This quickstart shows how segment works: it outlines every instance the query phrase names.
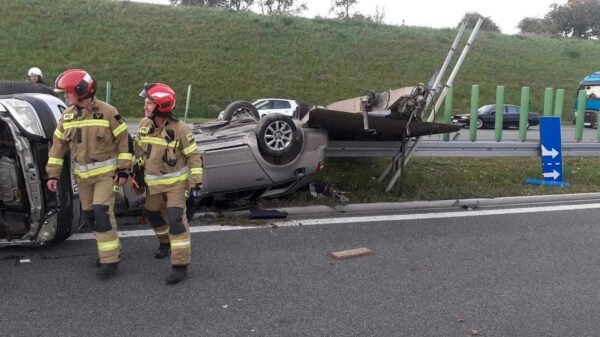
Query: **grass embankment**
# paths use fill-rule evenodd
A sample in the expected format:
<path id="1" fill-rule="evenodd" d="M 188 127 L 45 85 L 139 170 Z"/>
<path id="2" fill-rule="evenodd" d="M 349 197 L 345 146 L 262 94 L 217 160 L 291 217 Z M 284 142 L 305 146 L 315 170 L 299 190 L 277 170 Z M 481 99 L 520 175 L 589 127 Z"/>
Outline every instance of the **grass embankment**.
<path id="1" fill-rule="evenodd" d="M 539 158 L 413 158 L 406 167 L 404 185 L 404 189 L 401 194 L 399 181 L 389 193 L 384 193 L 385 184 L 376 181 L 390 159 L 354 158 L 343 158 L 327 159 L 326 169 L 313 177 L 313 181 L 325 182 L 346 193 L 350 203 L 410 201 L 421 200 L 446 200 L 472 198 L 484 198 L 554 194 L 600 192 L 600 158 L 591 157 L 581 158 L 564 157 L 564 180 L 570 183 L 570 187 L 553 187 L 523 184 L 526 178 L 543 179 L 541 175 L 542 170 Z M 261 201 L 264 207 L 293 205 L 297 206 L 315 204 L 316 200 L 306 190 L 285 198 Z M 318 199 L 320 203 L 335 205 L 338 201 L 331 198 Z"/>
<path id="2" fill-rule="evenodd" d="M 173 85 L 179 95 L 178 113 L 183 113 L 187 84 L 193 84 L 190 117 L 213 117 L 231 101 L 268 97 L 293 98 L 315 104 L 323 104 L 359 95 L 366 89 L 383 90 L 426 82 L 441 65 L 455 35 L 454 30 L 390 26 L 320 19 L 313 20 L 295 17 L 270 17 L 244 12 L 236 13 L 215 9 L 166 6 L 107 0 L 0 0 L 0 40 L 3 46 L 0 55 L 0 79 L 25 79 L 26 70 L 33 65 L 41 67 L 48 82 L 52 82 L 56 75 L 68 68 L 79 67 L 90 71 L 100 82 L 99 96 L 104 98 L 105 82 L 111 80 L 113 103 L 126 116 L 141 115 L 142 107 L 138 94 L 144 82 L 162 81 Z M 455 112 L 468 110 L 471 84 L 480 84 L 481 104 L 494 102 L 496 85 L 506 85 L 506 102 L 519 103 L 520 87 L 531 86 L 531 109 L 541 111 L 543 106 L 543 88 L 550 87 L 566 89 L 565 115 L 570 121 L 576 86 L 583 76 L 597 70 L 600 48 L 599 42 L 505 35 L 482 32 L 476 41 L 456 81 L 454 107 Z"/>
<path id="3" fill-rule="evenodd" d="M 188 83 L 194 86 L 189 117 L 213 117 L 231 101 L 268 97 L 293 98 L 315 104 L 323 104 L 360 95 L 364 89 L 384 90 L 426 82 L 441 65 L 455 36 L 454 30 L 390 26 L 320 19 L 313 20 L 294 17 L 268 17 L 246 12 L 236 13 L 213 9 L 165 6 L 109 0 L 0 0 L 0 39 L 3 43 L 0 55 L 0 79 L 25 79 L 26 70 L 32 66 L 41 67 L 49 84 L 60 72 L 76 66 L 88 70 L 100 81 L 99 97 L 104 97 L 106 81 L 111 81 L 113 104 L 127 117 L 139 117 L 142 113 L 142 104 L 138 94 L 144 82 L 162 81 L 171 84 L 179 95 L 177 111 L 181 116 L 185 106 L 185 93 Z M 407 166 L 404 193 L 400 196 L 398 184 L 391 193 L 382 193 L 384 186 L 375 181 L 388 160 L 381 159 L 329 159 L 327 170 L 313 178 L 328 182 L 347 192 L 351 202 L 423 200 L 596 191 L 600 183 L 597 159 L 565 159 L 565 179 L 573 185 L 569 189 L 522 185 L 522 179 L 540 177 L 539 159 L 472 159 L 415 159 Z M 519 103 L 520 87 L 531 86 L 531 109 L 542 112 L 544 87 L 566 88 L 564 115 L 570 121 L 575 89 L 583 76 L 599 69 L 600 45 L 597 41 L 566 40 L 543 37 L 511 36 L 482 32 L 476 41 L 455 82 L 454 112 L 468 111 L 471 84 L 480 84 L 480 105 L 494 102 L 496 85 L 506 86 L 506 102 Z M 293 204 L 314 203 L 307 191 L 279 202 Z"/>

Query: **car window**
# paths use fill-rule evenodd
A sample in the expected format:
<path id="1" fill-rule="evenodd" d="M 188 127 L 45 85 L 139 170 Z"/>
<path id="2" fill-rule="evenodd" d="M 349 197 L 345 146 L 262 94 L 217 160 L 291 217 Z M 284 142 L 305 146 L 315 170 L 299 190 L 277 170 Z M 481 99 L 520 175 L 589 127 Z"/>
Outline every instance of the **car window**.
<path id="1" fill-rule="evenodd" d="M 477 111 L 479 114 L 484 113 L 494 113 L 495 111 L 495 105 L 487 105 L 480 107 Z"/>
<path id="2" fill-rule="evenodd" d="M 273 109 L 290 109 L 291 107 L 290 103 L 287 101 L 276 100 L 274 101 L 273 102 Z"/>
<path id="3" fill-rule="evenodd" d="M 263 110 L 270 109 L 271 107 L 271 101 L 267 100 L 263 101 L 255 102 L 254 104 L 258 111 L 259 110 Z"/>
<path id="4" fill-rule="evenodd" d="M 518 106 L 514 106 L 510 105 L 512 106 L 505 106 L 506 113 L 519 113 L 520 111 L 519 107 Z"/>

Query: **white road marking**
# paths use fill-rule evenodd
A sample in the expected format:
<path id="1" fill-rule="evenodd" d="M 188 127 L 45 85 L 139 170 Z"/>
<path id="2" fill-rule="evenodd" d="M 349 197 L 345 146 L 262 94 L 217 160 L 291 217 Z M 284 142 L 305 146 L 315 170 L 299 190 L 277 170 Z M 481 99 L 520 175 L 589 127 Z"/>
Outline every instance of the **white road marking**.
<path id="1" fill-rule="evenodd" d="M 338 224 L 402 221 L 432 219 L 453 218 L 483 216 L 548 212 L 566 211 L 596 209 L 600 209 L 600 203 L 594 203 L 592 204 L 564 205 L 560 206 L 548 206 L 517 208 L 504 209 L 482 210 L 429 213 L 408 214 L 373 216 L 362 216 L 330 218 L 295 220 L 276 222 L 271 223 L 276 227 L 287 227 Z M 191 233 L 211 232 L 241 230 L 264 228 L 272 228 L 268 225 L 257 226 L 253 225 L 243 226 L 229 226 L 211 225 L 209 226 L 194 226 L 189 229 Z M 154 236 L 153 230 L 132 230 L 130 231 L 120 231 L 119 236 L 123 238 L 133 237 Z M 73 234 L 68 240 L 90 240 L 95 238 L 92 233 Z"/>

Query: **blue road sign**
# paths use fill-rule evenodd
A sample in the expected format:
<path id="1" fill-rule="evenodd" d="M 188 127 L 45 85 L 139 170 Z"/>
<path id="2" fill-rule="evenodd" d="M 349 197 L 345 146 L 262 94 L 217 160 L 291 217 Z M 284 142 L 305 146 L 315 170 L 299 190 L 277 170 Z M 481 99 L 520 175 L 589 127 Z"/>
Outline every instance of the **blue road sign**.
<path id="1" fill-rule="evenodd" d="M 542 174 L 545 180 L 528 180 L 525 182 L 529 183 L 560 186 L 568 186 L 569 184 L 563 181 L 562 143 L 561 138 L 560 117 L 540 117 L 540 141 L 542 161 Z"/>

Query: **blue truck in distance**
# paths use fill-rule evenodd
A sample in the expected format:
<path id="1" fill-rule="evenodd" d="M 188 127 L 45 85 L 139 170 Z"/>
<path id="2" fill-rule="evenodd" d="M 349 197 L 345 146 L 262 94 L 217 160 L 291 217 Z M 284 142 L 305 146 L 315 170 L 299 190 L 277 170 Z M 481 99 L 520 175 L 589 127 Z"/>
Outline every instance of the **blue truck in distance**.
<path id="1" fill-rule="evenodd" d="M 574 125 L 576 121 L 576 113 L 578 106 L 577 98 L 581 90 L 585 90 L 587 98 L 585 105 L 584 126 L 594 128 L 598 127 L 597 113 L 600 112 L 600 71 L 599 71 L 592 74 L 585 76 L 579 84 L 579 87 L 577 91 L 575 103 L 575 111 L 573 121 Z"/>

